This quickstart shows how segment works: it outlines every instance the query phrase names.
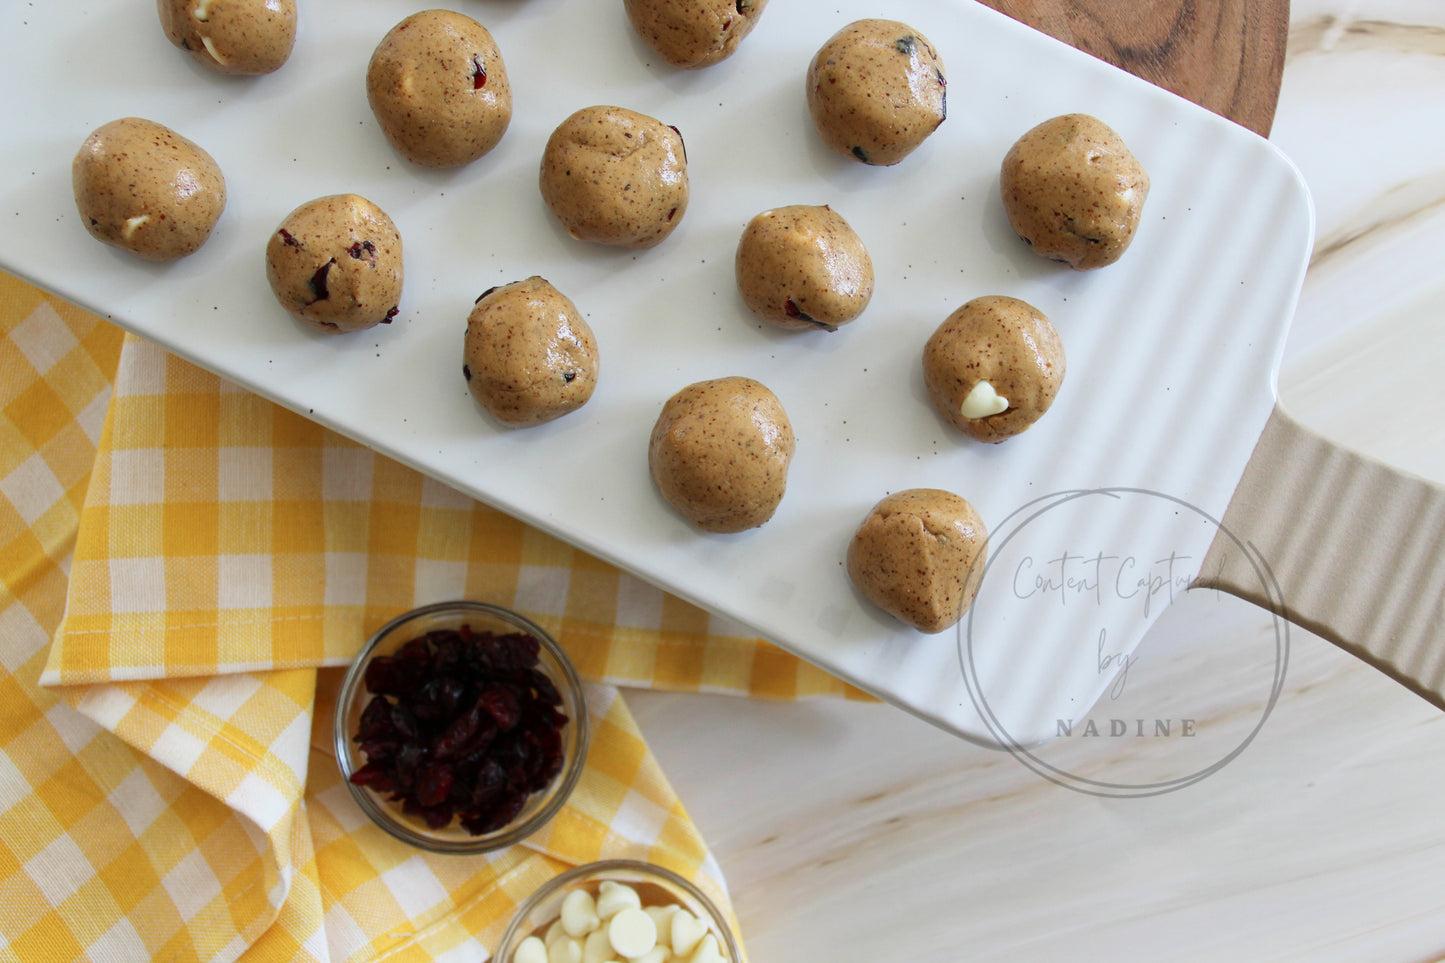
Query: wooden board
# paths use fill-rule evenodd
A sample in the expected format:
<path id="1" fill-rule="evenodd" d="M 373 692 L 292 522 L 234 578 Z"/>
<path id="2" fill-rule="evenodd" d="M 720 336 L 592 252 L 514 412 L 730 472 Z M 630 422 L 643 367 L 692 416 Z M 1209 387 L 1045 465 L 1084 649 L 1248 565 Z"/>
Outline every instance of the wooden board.
<path id="1" fill-rule="evenodd" d="M 979 0 L 989 6 L 1268 137 L 1279 94 L 1289 22 L 1288 0 Z"/>

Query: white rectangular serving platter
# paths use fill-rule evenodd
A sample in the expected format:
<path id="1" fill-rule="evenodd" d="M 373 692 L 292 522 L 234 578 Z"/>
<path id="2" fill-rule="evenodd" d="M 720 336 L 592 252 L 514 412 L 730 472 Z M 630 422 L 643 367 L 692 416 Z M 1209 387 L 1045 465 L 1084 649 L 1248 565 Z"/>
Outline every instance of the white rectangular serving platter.
<path id="1" fill-rule="evenodd" d="M 443 173 L 416 168 L 392 152 L 372 120 L 364 90 L 366 62 L 383 33 L 422 3 L 301 0 L 297 49 L 282 70 L 259 79 L 212 76 L 166 42 L 151 3 L 108 2 L 10 4 L 0 11 L 6 101 L 0 107 L 0 265 L 234 381 L 605 558 L 944 728 L 988 744 L 999 740 L 970 695 L 959 658 L 966 648 L 994 713 L 1020 742 L 1048 738 L 1061 714 L 1092 704 L 1112 681 L 1094 663 L 1094 628 L 1081 606 L 1039 606 L 956 633 L 922 637 L 869 607 L 853 590 L 841 565 L 848 538 L 870 506 L 888 492 L 914 487 L 948 488 L 970 499 L 993 528 L 1050 493 L 1118 486 L 1157 491 L 1219 518 L 1274 403 L 1276 371 L 1313 237 L 1313 211 L 1297 171 L 1267 140 L 968 0 L 773 2 L 732 59 L 695 73 L 667 68 L 632 34 L 620 0 L 479 0 L 453 5 L 487 25 L 501 48 L 515 93 L 515 119 L 499 147 L 467 168 Z M 784 502 L 765 527 L 729 537 L 697 533 L 659 498 L 646 471 L 647 436 L 665 398 L 693 380 L 744 374 L 766 383 L 784 402 L 799 440 Z M 1035 257 L 1010 232 L 997 194 L 997 165 L 1013 140 L 1042 119 L 1075 110 L 1095 114 L 1121 132 L 1154 182 L 1137 241 L 1119 264 L 1083 275 Z M 542 206 L 535 180 L 545 138 L 574 109 L 602 102 L 634 108 L 681 128 L 688 150 L 692 202 L 675 234 L 648 253 L 608 249 L 570 240 Z M 92 241 L 75 214 L 70 159 L 91 129 L 126 114 L 148 117 L 193 138 L 218 160 L 228 181 L 229 205 L 214 235 L 197 254 L 170 265 L 151 265 Z M 840 26 L 870 15 L 902 20 L 931 40 L 948 68 L 949 118 L 915 154 L 893 168 L 871 168 L 822 149 L 807 113 L 802 79 L 813 53 Z M 961 438 L 929 408 L 919 366 L 923 341 L 953 309 L 983 293 L 1027 299 L 1055 320 L 1068 352 L 1068 377 L 1052 411 L 1028 433 L 994 447 Z M 587 407 L 550 425 L 514 432 L 491 423 L 470 400 L 461 373 L 461 338 L 472 301 L 488 287 L 536 274 L 549 278 L 585 312 L 601 346 L 601 383 Z M 263 246 L 289 209 L 317 195 L 348 191 L 366 195 L 393 216 L 405 238 L 406 284 L 396 323 L 343 337 L 305 331 L 277 307 L 264 280 Z M 753 320 L 736 294 L 731 266 L 738 235 L 753 213 L 788 203 L 831 204 L 864 238 L 876 266 L 876 294 L 864 316 L 837 332 L 780 333 Z M 1203 557 L 1211 529 L 1105 512 L 1081 534 L 1076 514 L 1047 512 L 1026 527 L 1038 559 L 1127 537 L 1187 559 Z M 1110 639 L 1129 652 L 1147 629 L 1148 617 Z M 979 611 L 999 611 L 998 587 L 986 579 Z"/>

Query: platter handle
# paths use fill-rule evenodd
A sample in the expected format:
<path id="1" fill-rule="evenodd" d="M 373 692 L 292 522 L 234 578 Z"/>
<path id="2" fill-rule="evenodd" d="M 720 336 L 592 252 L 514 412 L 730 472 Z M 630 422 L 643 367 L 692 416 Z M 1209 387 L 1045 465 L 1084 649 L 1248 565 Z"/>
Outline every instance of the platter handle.
<path id="1" fill-rule="evenodd" d="M 1445 710 L 1445 488 L 1338 445 L 1295 420 L 1276 404 L 1227 509 L 1194 586 L 1219 589 L 1257 604 L 1326 639 L 1393 678 L 1437 706 Z"/>

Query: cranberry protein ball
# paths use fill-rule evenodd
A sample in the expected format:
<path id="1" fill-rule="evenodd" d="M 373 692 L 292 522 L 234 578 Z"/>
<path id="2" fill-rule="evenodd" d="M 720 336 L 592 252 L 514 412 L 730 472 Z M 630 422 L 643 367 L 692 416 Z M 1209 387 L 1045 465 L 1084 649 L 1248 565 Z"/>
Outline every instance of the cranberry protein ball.
<path id="1" fill-rule="evenodd" d="M 927 341 L 923 354 L 924 381 L 931 401 L 938 413 L 961 431 L 976 440 L 996 443 L 1023 432 L 1044 416 L 1060 390 L 1066 371 L 1064 348 L 1058 332 L 1046 316 L 1025 301 L 1005 296 L 987 296 L 973 299 L 951 314 Z"/>
<path id="2" fill-rule="evenodd" d="M 403 283 L 402 239 L 394 223 L 377 205 L 355 193 L 321 196 L 294 209 L 271 236 L 266 247 L 266 274 L 273 292 L 281 306 L 300 323 L 327 333 L 351 332 L 390 322 L 396 316 Z"/>
<path id="3" fill-rule="evenodd" d="M 425 10 L 403 19 L 385 35 L 372 54 L 366 76 L 367 99 L 382 131 L 393 147 L 409 161 L 431 169 L 464 166 L 493 150 L 508 128 L 512 113 L 512 94 L 502 55 L 490 33 L 480 23 L 463 14 L 446 10 Z"/>
<path id="4" fill-rule="evenodd" d="M 1151 183 L 1145 170 L 1116 132 L 1098 119 L 1084 114 L 1067 114 L 1047 120 L 1025 133 L 1010 149 L 1001 164 L 1000 185 L 1003 204 L 1013 230 L 1040 256 L 1065 263 L 1076 270 L 1091 270 L 1114 263 L 1125 253 L 1137 232 Z"/>
<path id="5" fill-rule="evenodd" d="M 772 517 L 785 494 L 788 469 L 795 450 L 795 438 L 788 416 L 776 395 L 761 383 L 746 377 L 730 377 L 688 384 L 665 403 L 651 434 L 648 455 L 650 473 L 664 499 L 697 528 L 712 533 L 733 533 L 760 526 Z"/>
<path id="6" fill-rule="evenodd" d="M 561 123 L 549 137 L 542 158 L 539 183 L 544 202 L 571 236 L 584 241 L 641 249 L 654 247 L 668 237 L 681 221 L 687 209 L 689 190 L 684 144 L 679 130 L 645 114 L 616 106 L 594 106 L 577 111 Z"/>
<path id="7" fill-rule="evenodd" d="M 818 329 L 832 331 L 858 317 L 870 302 L 874 287 L 873 264 L 861 239 L 843 217 L 827 206 L 795 205 L 762 211 L 749 222 L 741 237 L 735 255 L 735 275 L 740 294 L 754 315 L 779 327 L 792 330 Z"/>
<path id="8" fill-rule="evenodd" d="M 209 238 L 226 205 L 226 186 L 218 164 L 204 149 L 169 128 L 145 119 L 127 116 L 99 127 L 88 136 L 72 162 L 72 186 L 80 219 L 92 237 L 152 261 L 172 261 L 195 252 Z"/>
<path id="9" fill-rule="evenodd" d="M 732 55 L 742 40 L 752 30 L 768 0 L 623 0 L 631 24 L 640 38 L 671 66 L 692 69 L 712 65 Z"/>
<path id="10" fill-rule="evenodd" d="M 899 163 L 940 126 L 946 117 L 946 72 L 936 49 L 922 34 L 900 21 L 865 18 L 842 28 L 819 49 L 807 71 L 806 88 L 809 110 L 823 142 L 830 149 L 871 165 L 887 166 Z"/>
<path id="11" fill-rule="evenodd" d="M 956 624 L 970 605 L 981 583 L 986 553 L 986 530 L 974 507 L 961 496 L 940 489 L 911 489 L 890 494 L 873 506 L 854 534 L 846 553 L 846 568 L 853 585 L 870 603 L 922 632 L 934 635 Z"/>
<path id="12" fill-rule="evenodd" d="M 158 0 L 157 4 L 161 25 L 169 40 L 203 66 L 218 73 L 236 75 L 258 75 L 273 72 L 286 63 L 293 50 L 297 27 L 296 0 Z"/>
<path id="13" fill-rule="evenodd" d="M 583 406 L 590 399 L 597 382 L 599 358 L 595 335 L 574 303 L 543 278 L 535 277 L 494 288 L 479 296 L 469 316 L 465 335 L 463 373 L 472 396 L 493 418 L 510 427 L 526 427 L 554 420 Z"/>

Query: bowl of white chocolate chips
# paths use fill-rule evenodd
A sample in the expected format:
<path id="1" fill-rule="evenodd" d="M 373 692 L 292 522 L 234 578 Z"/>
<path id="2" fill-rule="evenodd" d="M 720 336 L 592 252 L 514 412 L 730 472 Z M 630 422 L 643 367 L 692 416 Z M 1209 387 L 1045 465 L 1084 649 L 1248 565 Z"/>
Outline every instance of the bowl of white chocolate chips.
<path id="1" fill-rule="evenodd" d="M 607 860 L 579 866 L 548 881 L 524 901 L 512 919 L 495 954 L 495 963 L 741 963 L 742 957 L 731 931 L 715 904 L 693 884 L 677 874 L 653 864 L 629 860 Z"/>

